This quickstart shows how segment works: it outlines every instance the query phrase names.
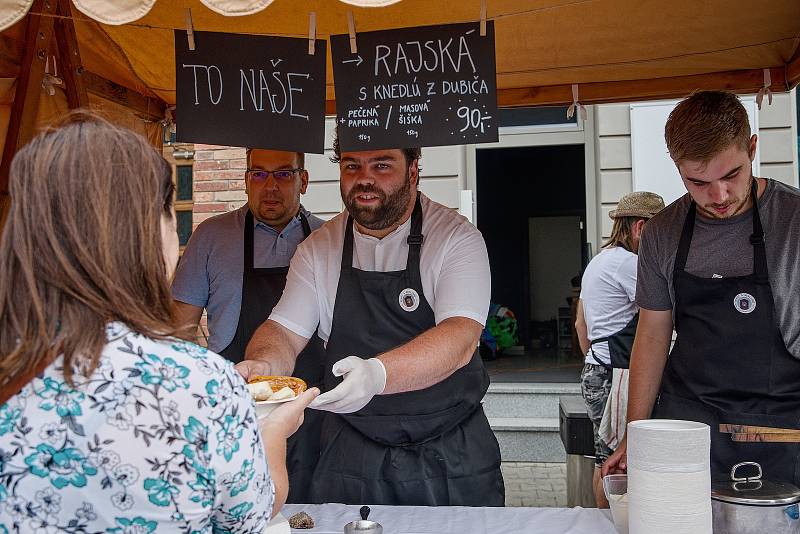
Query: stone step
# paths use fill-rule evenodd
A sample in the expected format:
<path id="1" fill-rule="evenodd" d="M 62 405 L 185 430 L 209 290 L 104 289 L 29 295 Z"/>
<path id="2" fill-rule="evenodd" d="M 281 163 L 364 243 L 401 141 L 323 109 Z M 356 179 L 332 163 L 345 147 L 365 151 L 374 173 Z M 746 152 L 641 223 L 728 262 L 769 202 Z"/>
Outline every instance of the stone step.
<path id="1" fill-rule="evenodd" d="M 580 383 L 491 383 L 484 399 L 484 410 L 488 417 L 497 417 L 506 418 L 511 417 L 534 418 L 558 418 L 558 400 L 560 396 L 580 396 Z"/>
<path id="2" fill-rule="evenodd" d="M 489 417 L 488 419 L 500 446 L 502 462 L 565 462 L 566 456 L 559 434 L 559 417 Z"/>

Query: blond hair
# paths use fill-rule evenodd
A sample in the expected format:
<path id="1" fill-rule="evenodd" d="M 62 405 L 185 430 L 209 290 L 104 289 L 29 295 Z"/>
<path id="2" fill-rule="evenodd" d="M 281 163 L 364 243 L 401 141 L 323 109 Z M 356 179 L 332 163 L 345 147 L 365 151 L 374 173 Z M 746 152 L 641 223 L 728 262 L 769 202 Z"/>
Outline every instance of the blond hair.
<path id="1" fill-rule="evenodd" d="M 603 244 L 601 248 L 617 247 L 621 247 L 631 252 L 634 252 L 633 227 L 636 221 L 648 219 L 632 216 L 614 217 L 614 222 L 610 238 Z"/>
<path id="2" fill-rule="evenodd" d="M 163 214 L 171 215 L 173 190 L 170 167 L 143 137 L 83 111 L 70 115 L 56 127 L 37 136 L 17 153 L 10 166 L 10 191 L 13 201 L 0 241 L 0 387 L 60 353 L 64 354 L 64 378 L 71 383 L 75 369 L 86 376 L 94 370 L 106 341 L 105 328 L 108 321 L 121 320 L 136 332 L 159 339 L 174 333 L 175 316 L 167 277 L 160 228 Z"/>
<path id="3" fill-rule="evenodd" d="M 706 162 L 733 145 L 749 152 L 751 132 L 746 110 L 736 95 L 726 91 L 698 91 L 679 103 L 670 114 L 665 127 L 665 139 L 670 156 L 676 162 L 687 160 Z"/>

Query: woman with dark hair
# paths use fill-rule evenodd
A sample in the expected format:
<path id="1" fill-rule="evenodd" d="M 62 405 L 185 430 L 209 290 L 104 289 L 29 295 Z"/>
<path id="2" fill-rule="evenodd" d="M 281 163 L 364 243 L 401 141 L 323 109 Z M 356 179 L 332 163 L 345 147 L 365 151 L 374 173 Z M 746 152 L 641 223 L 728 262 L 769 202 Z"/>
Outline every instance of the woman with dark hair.
<path id="1" fill-rule="evenodd" d="M 15 156 L 10 169 L 10 190 L 13 201 L 0 241 L 0 531 L 59 532 L 168 532 L 261 532 L 286 498 L 285 440 L 300 424 L 303 408 L 317 395 L 316 389 L 277 410 L 259 426 L 251 398 L 242 379 L 229 362 L 199 346 L 178 339 L 169 283 L 178 255 L 170 166 L 141 136 L 91 115 L 77 112 L 59 126 L 36 137 Z"/>

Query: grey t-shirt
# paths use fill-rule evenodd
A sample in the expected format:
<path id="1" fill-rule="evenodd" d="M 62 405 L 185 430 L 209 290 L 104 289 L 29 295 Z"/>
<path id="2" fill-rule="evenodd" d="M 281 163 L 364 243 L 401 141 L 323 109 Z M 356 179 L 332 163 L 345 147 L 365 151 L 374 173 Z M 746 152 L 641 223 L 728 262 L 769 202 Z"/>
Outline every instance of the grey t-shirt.
<path id="1" fill-rule="evenodd" d="M 244 266 L 243 252 L 244 248 L 243 231 L 248 204 L 238 209 L 210 218 L 201 223 L 193 233 L 177 267 L 172 285 L 172 295 L 176 300 L 207 309 L 209 334 L 208 345 L 211 351 L 220 352 L 230 344 L 236 332 L 242 301 L 242 281 Z M 256 268 L 268 268 L 288 266 L 297 246 L 305 237 L 300 219 L 296 215 L 281 232 L 259 221 L 254 220 L 254 263 Z M 313 232 L 325 222 L 301 207 Z"/>
<path id="2" fill-rule="evenodd" d="M 767 180 L 767 184 L 758 204 L 764 229 L 769 279 L 775 303 L 775 317 L 787 348 L 795 356 L 800 358 L 800 263 L 800 190 L 774 180 Z M 639 249 L 636 302 L 642 308 L 649 310 L 672 310 L 674 303 L 673 271 L 678 244 L 691 199 L 687 194 L 668 206 L 649 221 L 645 226 Z M 694 275 L 711 279 L 715 275 L 725 277 L 747 275 L 753 273 L 753 248 L 749 240 L 752 230 L 752 209 L 728 219 L 709 219 L 698 213 L 685 270 Z"/>

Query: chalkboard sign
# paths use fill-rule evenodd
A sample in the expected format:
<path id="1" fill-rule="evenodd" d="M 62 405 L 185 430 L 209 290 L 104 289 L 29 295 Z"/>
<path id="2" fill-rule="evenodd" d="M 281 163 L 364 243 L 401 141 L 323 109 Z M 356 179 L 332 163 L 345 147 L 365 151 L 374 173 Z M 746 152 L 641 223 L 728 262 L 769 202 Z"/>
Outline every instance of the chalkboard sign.
<path id="1" fill-rule="evenodd" d="M 175 31 L 176 73 L 176 137 L 178 141 L 317 153 L 324 152 L 326 42 L 317 39 L 314 55 L 308 55 L 308 39 L 205 32 L 195 32 L 196 51 L 188 50 L 186 31 Z"/>
<path id="2" fill-rule="evenodd" d="M 339 142 L 342 149 L 347 151 L 489 142 L 498 141 L 494 25 L 488 20 L 485 37 L 480 35 L 479 23 L 452 24 L 357 33 L 358 54 L 351 54 L 349 35 L 334 35 L 330 37 L 333 62 Z"/>

